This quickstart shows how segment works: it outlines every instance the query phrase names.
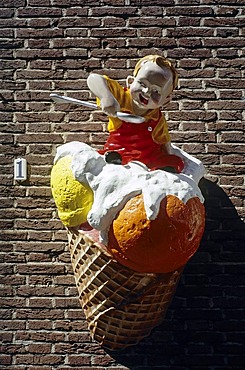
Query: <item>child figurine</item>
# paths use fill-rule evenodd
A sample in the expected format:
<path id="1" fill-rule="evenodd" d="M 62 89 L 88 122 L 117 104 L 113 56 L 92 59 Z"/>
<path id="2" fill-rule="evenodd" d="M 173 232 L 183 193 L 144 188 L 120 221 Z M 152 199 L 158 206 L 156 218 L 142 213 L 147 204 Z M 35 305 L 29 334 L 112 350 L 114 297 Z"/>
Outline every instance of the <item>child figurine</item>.
<path id="1" fill-rule="evenodd" d="M 155 55 L 148 55 L 138 61 L 134 70 L 133 76 L 128 76 L 126 82 L 127 88 L 122 87 L 117 81 L 113 80 L 108 77 L 93 73 L 89 75 L 87 80 L 88 86 L 92 92 L 97 98 L 97 103 L 101 108 L 109 117 L 109 122 L 108 126 L 109 136 L 103 150 L 99 152 L 105 155 L 107 162 L 117 164 L 119 163 L 126 164 L 130 161 L 138 161 L 142 162 L 152 170 L 159 169 L 163 169 L 179 173 L 183 170 L 184 164 L 181 158 L 171 154 L 171 143 L 166 120 L 160 109 L 170 101 L 172 92 L 177 87 L 178 76 L 176 71 L 169 60 L 161 56 Z M 123 121 L 115 116 L 118 111 L 144 116 L 145 122 L 138 124 Z"/>

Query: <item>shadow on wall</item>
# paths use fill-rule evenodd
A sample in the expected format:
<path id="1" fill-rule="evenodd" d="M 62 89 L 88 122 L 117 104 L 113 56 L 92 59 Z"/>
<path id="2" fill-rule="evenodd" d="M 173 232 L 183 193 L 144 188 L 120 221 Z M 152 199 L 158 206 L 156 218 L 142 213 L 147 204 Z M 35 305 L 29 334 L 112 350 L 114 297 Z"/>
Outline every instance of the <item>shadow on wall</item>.
<path id="1" fill-rule="evenodd" d="M 244 370 L 245 356 L 245 317 L 244 312 L 245 298 L 245 225 L 240 219 L 233 205 L 223 190 L 215 184 L 203 178 L 199 184 L 205 198 L 206 216 L 206 228 L 200 248 L 188 264 L 185 269 L 173 300 L 163 323 L 152 331 L 151 335 L 143 340 L 136 346 L 117 352 L 108 352 L 116 361 L 130 369 L 141 370 L 159 369 L 184 370 L 197 369 L 214 370 L 219 369 L 226 370 L 231 369 Z"/>

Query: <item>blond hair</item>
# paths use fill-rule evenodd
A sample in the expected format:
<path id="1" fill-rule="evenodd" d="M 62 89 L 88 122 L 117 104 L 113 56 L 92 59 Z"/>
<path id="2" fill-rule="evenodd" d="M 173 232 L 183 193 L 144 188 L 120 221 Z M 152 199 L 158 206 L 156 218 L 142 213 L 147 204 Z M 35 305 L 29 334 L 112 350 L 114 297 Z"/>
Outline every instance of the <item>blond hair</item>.
<path id="1" fill-rule="evenodd" d="M 173 77 L 173 90 L 177 87 L 178 81 L 178 74 L 176 70 L 170 61 L 164 57 L 157 55 L 148 55 L 142 58 L 137 62 L 133 73 L 134 77 L 136 77 L 143 64 L 144 64 L 147 62 L 151 62 L 155 63 L 162 68 L 166 67 L 171 70 Z"/>

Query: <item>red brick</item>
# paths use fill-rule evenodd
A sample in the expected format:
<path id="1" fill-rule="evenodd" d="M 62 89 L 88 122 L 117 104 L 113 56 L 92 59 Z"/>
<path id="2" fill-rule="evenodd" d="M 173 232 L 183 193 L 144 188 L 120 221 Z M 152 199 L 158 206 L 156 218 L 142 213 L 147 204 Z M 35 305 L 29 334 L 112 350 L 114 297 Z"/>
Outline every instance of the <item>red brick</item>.
<path id="1" fill-rule="evenodd" d="M 164 17 L 148 17 L 147 18 L 143 17 L 139 17 L 129 18 L 128 23 L 129 27 L 155 27 L 157 23 L 158 27 L 162 27 L 161 26 L 167 27 L 170 26 L 174 26 L 176 25 L 176 21 L 174 18 L 170 17 Z"/>
<path id="2" fill-rule="evenodd" d="M 62 18 L 59 20 L 58 27 L 61 28 L 72 28 L 77 27 L 86 28 L 84 29 L 90 28 L 99 27 L 101 23 L 102 22 L 98 19 L 89 17 L 73 17 L 75 18 L 69 17 L 71 18 L 67 17 L 66 18 Z"/>
<path id="3" fill-rule="evenodd" d="M 227 142 L 242 142 L 244 139 L 244 132 L 242 131 L 238 131 L 234 132 L 225 132 L 221 134 L 221 139 L 224 143 Z"/>
<path id="4" fill-rule="evenodd" d="M 90 38 L 87 38 L 83 37 L 82 40 L 78 38 L 72 38 L 70 37 L 66 39 L 59 39 L 57 38 L 53 40 L 53 47 L 58 49 L 61 48 L 65 49 L 66 48 L 98 48 L 100 43 L 98 39 L 93 37 L 94 36 L 98 36 L 96 34 L 94 35 L 92 33 Z"/>
<path id="5" fill-rule="evenodd" d="M 212 16 L 214 13 L 212 7 L 202 6 L 195 7 L 187 6 L 189 7 L 183 6 L 176 6 L 174 7 L 169 7 L 166 9 L 166 13 L 168 14 L 175 15 L 179 15 L 184 16 L 182 15 L 191 16 L 196 16 L 194 17 L 203 16 Z"/>
<path id="6" fill-rule="evenodd" d="M 206 38 L 204 41 L 204 47 L 214 47 L 218 45 L 219 45 L 219 48 L 226 47 L 238 47 L 236 48 L 242 47 L 244 46 L 244 42 L 242 39 L 229 37 L 227 38 L 220 38 L 217 37 L 213 38 Z"/>
<path id="7" fill-rule="evenodd" d="M 48 49 L 44 50 L 40 49 L 20 49 L 16 51 L 16 53 L 17 57 L 21 59 L 34 59 L 41 58 L 39 59 L 46 58 L 44 59 L 62 58 L 63 56 L 63 51 L 58 49 Z M 50 37 L 53 35 L 48 35 L 50 36 L 46 36 L 46 37 Z"/>
<path id="8" fill-rule="evenodd" d="M 81 366 L 82 365 L 90 366 L 89 365 L 91 364 L 91 360 L 90 356 L 78 355 L 69 355 L 68 358 L 68 364 L 72 366 L 77 365 Z"/>
<path id="9" fill-rule="evenodd" d="M 82 16 L 86 17 L 88 14 L 88 8 L 84 7 L 80 7 L 79 5 L 80 5 L 79 1 L 77 1 L 77 5 L 73 0 L 73 5 L 76 5 L 79 7 L 74 7 L 66 9 L 66 14 L 68 17 L 73 16 Z M 60 0 L 54 0 L 54 5 L 65 5 L 67 4 L 64 0 L 58 1 Z"/>
<path id="10" fill-rule="evenodd" d="M 35 28 L 28 29 L 24 28 L 20 28 L 16 30 L 16 34 L 19 39 L 23 38 L 29 40 L 29 38 L 33 39 L 35 38 L 39 39 L 42 38 L 46 39 L 47 38 L 58 37 L 62 37 L 63 35 L 63 31 L 62 29 L 54 28 L 46 28 L 42 29 L 38 28 L 36 29 L 35 27 L 44 27 L 43 21 L 42 19 L 42 24 L 38 24 L 41 22 L 38 19 L 36 20 L 32 20 L 33 24 L 31 26 Z"/>
<path id="11" fill-rule="evenodd" d="M 118 17 L 114 17 L 106 16 L 108 17 L 104 18 L 103 23 L 104 27 L 112 28 L 115 27 L 125 27 L 126 25 L 126 23 L 125 19 Z"/>
<path id="12" fill-rule="evenodd" d="M 165 48 L 166 47 L 171 48 L 176 46 L 176 43 L 174 39 L 169 38 L 163 38 L 157 39 L 154 37 L 145 37 L 143 38 L 129 38 L 128 41 L 128 45 L 131 47 L 142 47 L 149 48 L 154 46 L 155 47 Z"/>
<path id="13" fill-rule="evenodd" d="M 9 355 L 0 355 L 0 364 L 4 366 L 6 365 L 10 365 L 12 361 L 11 356 Z"/>
<path id="14" fill-rule="evenodd" d="M 63 274 L 64 272 L 64 266 L 62 265 L 58 266 L 60 265 L 53 266 L 50 264 L 44 263 L 46 264 L 28 264 L 24 265 L 20 264 L 17 266 L 17 273 L 20 274 L 45 274 L 43 275 L 50 274 L 54 275 L 59 274 Z"/>
<path id="15" fill-rule="evenodd" d="M 25 144 L 34 143 L 50 143 L 51 139 L 51 135 L 49 134 L 39 134 L 38 136 L 34 134 L 27 134 L 25 135 L 19 135 L 17 141 L 19 143 Z M 57 134 L 53 134 L 52 137 L 52 141 L 55 143 L 62 143 L 62 138 L 61 136 Z M 29 118 L 35 120 L 39 118 L 37 117 L 33 117 Z M 21 117 L 20 120 L 25 121 L 24 117 Z M 59 122 L 59 115 L 58 117 L 56 116 Z"/>
<path id="16" fill-rule="evenodd" d="M 223 109 L 224 110 L 236 110 L 234 111 L 240 110 L 244 110 L 244 103 L 241 99 L 241 101 L 233 100 L 229 100 L 229 103 L 225 105 L 223 101 L 218 101 L 208 102 L 207 105 L 208 109 L 213 110 L 211 109 L 219 110 Z"/>
<path id="17" fill-rule="evenodd" d="M 39 353 L 46 354 L 50 353 L 51 349 L 51 344 L 47 344 L 41 343 L 43 344 L 32 344 L 28 345 L 28 352 L 30 353 L 34 353 L 38 354 Z"/>
<path id="18" fill-rule="evenodd" d="M 31 7 L 28 8 L 18 9 L 17 12 L 17 16 L 21 18 L 22 17 L 26 18 L 45 17 L 59 17 L 63 14 L 62 13 L 61 9 L 56 8 L 52 7 L 53 8 L 47 7 L 48 8 L 40 7 L 37 8 Z"/>
<path id="19" fill-rule="evenodd" d="M 94 358 L 92 364 L 95 365 L 106 366 L 115 365 L 116 363 L 114 359 L 108 355 L 102 355 L 100 356 L 96 356 L 98 357 Z"/>

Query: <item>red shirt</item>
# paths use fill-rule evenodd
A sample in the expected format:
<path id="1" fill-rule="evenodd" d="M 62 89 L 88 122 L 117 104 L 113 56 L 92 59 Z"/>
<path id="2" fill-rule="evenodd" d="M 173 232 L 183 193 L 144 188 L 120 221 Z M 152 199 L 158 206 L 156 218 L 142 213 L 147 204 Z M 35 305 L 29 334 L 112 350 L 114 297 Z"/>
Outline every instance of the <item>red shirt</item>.
<path id="1" fill-rule="evenodd" d="M 178 157 L 174 155 L 170 155 L 163 151 L 163 146 L 152 140 L 152 132 L 161 118 L 161 113 L 157 121 L 152 120 L 139 124 L 135 124 L 122 121 L 122 125 L 115 131 L 111 131 L 107 140 L 104 146 L 104 150 L 99 151 L 103 154 L 108 151 L 116 151 L 122 155 L 122 164 L 126 164 L 131 161 L 139 161 L 143 163 L 153 170 L 169 166 L 175 168 L 177 172 L 181 172 L 184 166 L 183 161 Z"/>

